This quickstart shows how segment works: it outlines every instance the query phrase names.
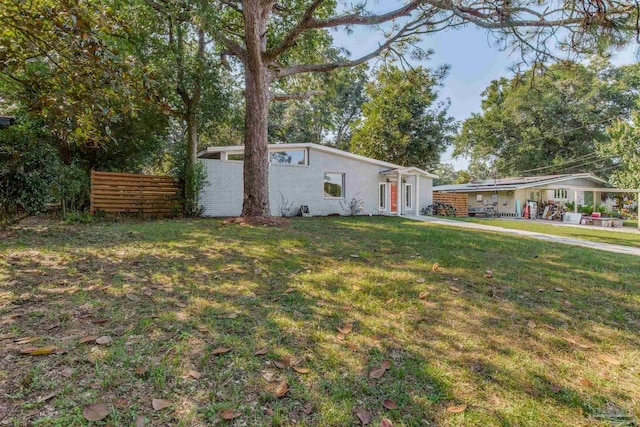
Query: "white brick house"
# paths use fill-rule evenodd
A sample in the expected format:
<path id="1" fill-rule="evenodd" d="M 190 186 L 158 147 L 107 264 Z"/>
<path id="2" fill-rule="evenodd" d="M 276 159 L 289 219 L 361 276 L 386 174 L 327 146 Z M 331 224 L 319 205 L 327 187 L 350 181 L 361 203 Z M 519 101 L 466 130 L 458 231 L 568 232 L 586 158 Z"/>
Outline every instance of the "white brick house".
<path id="1" fill-rule="evenodd" d="M 418 214 L 420 209 L 432 203 L 432 181 L 435 175 L 414 167 L 406 167 L 358 155 L 321 145 L 310 143 L 293 144 L 270 144 L 269 193 L 272 215 L 279 215 L 283 203 L 292 206 L 296 214 L 302 205 L 308 206 L 311 215 L 347 214 L 346 208 L 353 198 L 364 202 L 361 214 L 387 215 Z M 201 195 L 204 216 L 237 216 L 241 213 L 243 201 L 243 146 L 210 147 L 198 153 L 199 160 L 204 163 L 207 174 L 207 183 Z"/>

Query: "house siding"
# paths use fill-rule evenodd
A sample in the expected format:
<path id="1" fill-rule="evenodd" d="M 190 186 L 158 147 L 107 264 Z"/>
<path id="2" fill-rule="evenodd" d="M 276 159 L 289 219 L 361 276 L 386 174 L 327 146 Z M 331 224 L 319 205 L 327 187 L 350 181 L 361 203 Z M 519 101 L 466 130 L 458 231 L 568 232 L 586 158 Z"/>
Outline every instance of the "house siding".
<path id="1" fill-rule="evenodd" d="M 269 193 L 272 215 L 279 216 L 282 202 L 291 203 L 296 211 L 302 205 L 308 205 L 312 215 L 347 214 L 342 205 L 347 205 L 352 198 L 364 201 L 364 215 L 378 215 L 379 182 L 386 181 L 379 173 L 387 168 L 366 162 L 316 150 L 311 147 L 308 153 L 309 159 L 308 166 L 293 166 L 271 165 L 269 169 Z M 242 210 L 243 188 L 243 162 L 208 159 L 202 159 L 207 173 L 207 184 L 200 195 L 204 216 L 239 216 Z M 345 174 L 345 199 L 325 199 L 323 189 L 324 175 L 328 172 Z M 422 178 L 420 184 L 421 197 L 420 204 L 424 207 L 431 199 L 432 180 Z"/>

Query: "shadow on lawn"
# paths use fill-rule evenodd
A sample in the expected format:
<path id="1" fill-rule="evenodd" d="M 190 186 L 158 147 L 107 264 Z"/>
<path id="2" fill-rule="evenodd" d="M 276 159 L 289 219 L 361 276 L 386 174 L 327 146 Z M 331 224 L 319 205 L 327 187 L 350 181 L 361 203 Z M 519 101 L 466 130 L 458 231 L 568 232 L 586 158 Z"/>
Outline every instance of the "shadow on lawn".
<path id="1" fill-rule="evenodd" d="M 433 420 L 446 402 L 467 401 L 470 396 L 456 394 L 448 371 L 460 372 L 480 384 L 484 382 L 516 394 L 524 394 L 544 405 L 550 396 L 562 407 L 587 409 L 606 397 L 585 395 L 566 387 L 562 393 L 550 392 L 553 382 L 542 373 L 501 367 L 495 360 L 508 359 L 516 354 L 532 354 L 544 359 L 544 352 L 557 351 L 570 357 L 575 351 L 558 337 L 542 335 L 526 328 L 528 319 L 542 320 L 568 336 L 579 335 L 597 345 L 599 337 L 591 332 L 594 324 L 609 330 L 625 327 L 610 334 L 636 346 L 640 313 L 633 301 L 639 289 L 627 285 L 634 277 L 627 257 L 554 247 L 535 241 L 511 239 L 492 234 L 429 227 L 386 219 L 345 219 L 294 220 L 292 228 L 220 227 L 218 221 L 167 222 L 134 225 L 129 233 L 126 225 L 94 226 L 67 234 L 63 228 L 35 238 L 41 251 L 50 252 L 51 259 L 37 255 L 17 256 L 0 270 L 9 279 L 0 289 L 11 294 L 0 314 L 7 316 L 7 306 L 28 292 L 34 295 L 20 306 L 28 315 L 14 323 L 23 335 L 48 335 L 38 314 L 57 304 L 69 311 L 77 302 L 91 305 L 95 313 L 129 314 L 123 320 L 112 317 L 106 330 L 123 329 L 121 341 L 132 335 L 148 335 L 151 351 L 162 355 L 174 351 L 188 355 L 191 340 L 204 343 L 205 349 L 195 362 L 200 369 L 231 370 L 217 379 L 221 385 L 237 382 L 247 384 L 222 395 L 210 396 L 205 406 L 213 411 L 231 402 L 257 402 L 291 414 L 308 401 L 316 402 L 321 413 L 331 412 L 331 406 L 347 405 L 350 411 L 359 406 L 380 408 L 380 401 L 391 395 L 404 410 L 399 415 L 410 425 Z M 254 378 L 264 367 L 264 360 L 252 356 L 252 349 L 269 344 L 271 360 L 288 355 L 304 355 L 310 365 L 324 367 L 325 371 L 307 380 L 286 371 L 292 391 L 287 402 L 280 401 L 265 393 Z M 351 353 L 336 336 L 335 327 L 354 317 L 360 334 L 353 338 L 360 351 Z M 392 359 L 393 371 L 378 381 L 366 377 L 383 359 Z M 422 286 L 430 288 L 432 305 L 421 305 L 415 295 Z M 140 385 L 115 384 L 105 392 L 121 392 L 124 386 L 134 395 L 141 394 Z M 238 350 L 221 358 L 209 354 L 217 346 L 230 346 Z M 17 243 L 30 248 L 30 233 L 20 233 Z M 490 410 L 495 419 L 510 424 L 498 410 Z M 432 262 L 439 262 L 444 272 L 432 273 Z M 250 415 L 257 422 L 267 422 L 258 411 Z M 145 289 L 153 289 L 153 299 L 139 294 Z M 128 291 L 140 296 L 140 302 L 127 299 Z M 494 279 L 483 278 L 486 269 L 494 270 Z M 178 379 L 168 387 L 180 394 Z M 229 358 L 243 367 L 228 368 Z M 416 285 L 415 277 L 425 277 L 424 285 Z M 586 271 L 573 266 L 587 264 L 593 268 Z M 204 335 L 197 328 L 203 324 L 210 331 Z M 108 247 L 97 247 L 97 241 L 108 241 Z M 238 313 L 238 318 L 223 318 L 230 313 Z M 216 415 L 203 415 L 209 423 Z M 176 304 L 190 303 L 184 310 Z M 341 270 L 347 264 L 354 272 Z"/>

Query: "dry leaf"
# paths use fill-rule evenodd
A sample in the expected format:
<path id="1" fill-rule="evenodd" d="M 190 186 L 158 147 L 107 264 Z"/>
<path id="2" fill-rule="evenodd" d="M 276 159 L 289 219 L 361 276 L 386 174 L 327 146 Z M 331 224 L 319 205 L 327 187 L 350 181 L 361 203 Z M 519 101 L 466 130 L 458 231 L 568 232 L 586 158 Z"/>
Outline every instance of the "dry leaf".
<path id="1" fill-rule="evenodd" d="M 395 299 L 391 298 L 385 302 L 385 305 L 387 305 L 391 304 L 394 300 Z"/>
<path id="2" fill-rule="evenodd" d="M 556 384 L 552 384 L 551 389 L 552 392 L 555 393 L 559 393 L 562 389 L 562 387 L 560 385 Z"/>
<path id="3" fill-rule="evenodd" d="M 262 356 L 267 354 L 268 352 L 268 347 L 262 347 L 264 348 L 256 349 L 254 352 L 254 356 Z"/>
<path id="4" fill-rule="evenodd" d="M 347 323 L 346 323 L 341 327 L 337 327 L 337 330 L 341 333 L 345 335 L 348 335 L 353 329 L 353 323 L 351 322 Z"/>
<path id="5" fill-rule="evenodd" d="M 384 418 L 381 421 L 381 427 L 393 427 L 393 423 L 388 419 Z"/>
<path id="6" fill-rule="evenodd" d="M 536 323 L 534 321 L 530 320 L 529 322 L 528 320 L 527 326 L 532 329 L 536 328 Z"/>
<path id="7" fill-rule="evenodd" d="M 386 409 L 393 410 L 398 408 L 396 402 L 390 399 L 386 399 L 383 401 L 383 405 Z"/>
<path id="8" fill-rule="evenodd" d="M 489 270 L 486 270 L 485 273 L 484 277 L 487 278 L 493 278 L 493 271 Z"/>
<path id="9" fill-rule="evenodd" d="M 187 305 L 186 303 L 179 302 L 175 304 L 177 305 L 176 306 L 180 308 L 184 308 L 188 306 Z"/>
<path id="10" fill-rule="evenodd" d="M 303 411 L 306 415 L 310 415 L 313 412 L 314 408 L 312 403 L 311 402 L 307 402 L 303 407 L 302 409 Z"/>
<path id="11" fill-rule="evenodd" d="M 122 398 L 117 398 L 112 401 L 113 406 L 120 409 L 125 407 L 128 406 L 128 401 L 124 398 L 120 397 Z"/>
<path id="12" fill-rule="evenodd" d="M 87 336 L 80 338 L 79 343 L 81 344 L 90 342 L 94 341 L 99 337 L 95 336 Z"/>
<path id="13" fill-rule="evenodd" d="M 74 372 L 72 368 L 70 367 L 65 367 L 60 373 L 62 376 L 68 378 L 72 376 Z"/>
<path id="14" fill-rule="evenodd" d="M 615 365 L 620 365 L 621 363 L 622 362 L 618 359 L 614 357 L 607 355 L 598 355 L 599 358 L 604 361 L 610 364 Z"/>
<path id="15" fill-rule="evenodd" d="M 371 413 L 363 409 L 359 409 L 355 414 L 363 425 L 368 425 L 371 421 Z"/>
<path id="16" fill-rule="evenodd" d="M 201 332 L 205 333 L 209 331 L 207 326 L 203 325 L 198 325 L 197 328 L 198 331 Z"/>
<path id="17" fill-rule="evenodd" d="M 381 378 L 383 376 L 387 369 L 381 368 L 374 370 L 369 373 L 369 377 L 375 379 Z"/>
<path id="18" fill-rule="evenodd" d="M 285 356 L 285 360 L 287 360 L 289 365 L 292 366 L 296 366 L 302 363 L 305 360 L 301 357 L 295 356 L 293 357 Z"/>
<path id="19" fill-rule="evenodd" d="M 172 401 L 165 399 L 153 399 L 152 402 L 152 406 L 154 410 L 161 410 L 166 408 L 172 405 Z"/>
<path id="20" fill-rule="evenodd" d="M 439 265 L 438 263 L 434 263 L 432 266 L 432 270 L 433 272 L 437 272 L 438 271 Z"/>
<path id="21" fill-rule="evenodd" d="M 43 355 L 50 355 L 56 352 L 57 348 L 54 346 L 45 346 L 43 347 L 36 348 L 32 347 L 23 349 L 20 352 L 21 354 L 26 355 L 36 356 Z"/>
<path id="22" fill-rule="evenodd" d="M 148 366 L 144 365 L 137 367 L 135 371 L 136 375 L 141 376 L 147 373 L 148 371 Z"/>
<path id="23" fill-rule="evenodd" d="M 23 337 L 25 338 L 20 338 L 13 341 L 18 345 L 21 345 L 29 343 L 36 341 L 40 339 L 40 337 Z"/>
<path id="24" fill-rule="evenodd" d="M 360 256 L 356 254 L 351 254 L 350 257 L 353 258 L 360 258 Z"/>
<path id="25" fill-rule="evenodd" d="M 383 360 L 381 364 L 381 368 L 385 369 L 387 370 L 391 368 L 391 363 L 387 360 Z"/>
<path id="26" fill-rule="evenodd" d="M 346 336 L 342 333 L 338 333 L 336 336 L 339 340 L 344 341 L 346 338 Z"/>
<path id="27" fill-rule="evenodd" d="M 274 414 L 273 410 L 269 408 L 264 408 L 264 411 L 263 411 L 265 415 L 269 416 L 273 416 Z"/>
<path id="28" fill-rule="evenodd" d="M 92 320 L 92 323 L 96 324 L 100 324 L 108 322 L 110 320 L 107 318 L 97 318 Z"/>
<path id="29" fill-rule="evenodd" d="M 223 347 L 219 347 L 214 349 L 213 349 L 211 353 L 213 355 L 219 355 L 227 353 L 231 351 L 231 348 Z"/>
<path id="30" fill-rule="evenodd" d="M 270 372 L 266 372 L 262 374 L 262 377 L 268 382 L 273 382 L 275 378 L 275 377 L 274 373 Z"/>
<path id="31" fill-rule="evenodd" d="M 285 294 L 289 294 L 295 291 L 295 288 L 290 288 L 286 289 L 283 293 Z"/>
<path id="32" fill-rule="evenodd" d="M 462 405 L 452 406 L 449 407 L 445 410 L 450 413 L 461 413 L 465 411 L 467 407 L 467 405 L 463 404 Z"/>
<path id="33" fill-rule="evenodd" d="M 429 296 L 429 292 L 428 291 L 425 291 L 421 292 L 418 296 L 419 299 L 425 299 Z"/>
<path id="34" fill-rule="evenodd" d="M 424 283 L 426 281 L 425 278 L 419 278 L 415 281 L 418 283 Z"/>
<path id="35" fill-rule="evenodd" d="M 282 361 L 276 360 L 277 361 L 273 361 L 274 365 L 278 368 L 281 369 L 286 369 L 284 368 L 288 367 L 288 363 Z"/>
<path id="36" fill-rule="evenodd" d="M 280 398 L 287 394 L 288 390 L 288 385 L 285 379 L 279 383 L 274 392 L 275 396 L 279 398 Z"/>
<path id="37" fill-rule="evenodd" d="M 355 344 L 350 342 L 346 342 L 345 345 L 347 348 L 353 351 L 357 351 L 358 350 L 358 346 Z"/>
<path id="38" fill-rule="evenodd" d="M 585 378 L 581 378 L 577 381 L 583 386 L 588 387 L 593 387 L 593 384 L 589 379 Z"/>
<path id="39" fill-rule="evenodd" d="M 95 340 L 96 343 L 101 345 L 105 345 L 110 343 L 112 340 L 113 339 L 109 336 L 103 336 L 96 339 Z"/>
<path id="40" fill-rule="evenodd" d="M 144 427 L 145 425 L 145 417 L 141 415 L 140 415 L 136 417 L 136 422 L 135 426 L 138 427 Z"/>
<path id="41" fill-rule="evenodd" d="M 84 406 L 82 412 L 85 419 L 89 421 L 99 421 L 107 417 L 110 411 L 108 406 L 104 403 L 95 403 Z"/>
<path id="42" fill-rule="evenodd" d="M 221 414 L 221 418 L 228 421 L 232 420 L 242 415 L 241 414 L 241 413 L 233 409 L 229 409 L 225 411 Z"/>
<path id="43" fill-rule="evenodd" d="M 460 289 L 454 286 L 449 286 L 449 289 L 452 291 L 456 292 L 460 292 Z"/>
<path id="44" fill-rule="evenodd" d="M 306 368 L 303 368 L 295 366 L 292 368 L 297 372 L 301 374 L 306 374 L 310 372 L 310 370 Z"/>
<path id="45" fill-rule="evenodd" d="M 58 391 L 54 391 L 37 399 L 37 402 L 40 403 L 47 401 L 54 397 L 58 394 Z"/>
<path id="46" fill-rule="evenodd" d="M 563 288 L 557 287 L 553 289 L 557 292 L 564 292 Z"/>
<path id="47" fill-rule="evenodd" d="M 45 326 L 44 329 L 48 331 L 52 330 L 59 327 L 60 325 L 60 320 L 56 321 L 51 324 Z"/>
<path id="48" fill-rule="evenodd" d="M 126 295 L 127 299 L 132 300 L 130 301 L 138 302 L 140 301 L 140 297 L 137 295 L 133 293 L 127 293 Z"/>
<path id="49" fill-rule="evenodd" d="M 201 378 L 201 373 L 195 370 L 189 370 L 188 372 L 188 376 L 196 380 Z"/>

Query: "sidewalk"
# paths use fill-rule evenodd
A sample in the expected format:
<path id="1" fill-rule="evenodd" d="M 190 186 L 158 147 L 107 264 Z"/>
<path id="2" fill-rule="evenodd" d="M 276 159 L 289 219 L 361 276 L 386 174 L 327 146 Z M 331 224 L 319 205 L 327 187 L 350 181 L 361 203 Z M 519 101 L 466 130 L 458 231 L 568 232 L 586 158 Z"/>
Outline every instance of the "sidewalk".
<path id="1" fill-rule="evenodd" d="M 462 228 L 496 232 L 515 235 L 537 239 L 554 243 L 558 243 L 582 247 L 615 253 L 630 255 L 640 256 L 640 248 L 591 241 L 568 237 L 558 236 L 541 233 L 522 230 L 509 229 L 496 226 L 460 221 L 450 220 L 439 217 L 420 216 L 408 215 L 403 215 L 400 217 L 412 220 L 426 222 L 434 224 Z"/>

